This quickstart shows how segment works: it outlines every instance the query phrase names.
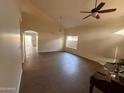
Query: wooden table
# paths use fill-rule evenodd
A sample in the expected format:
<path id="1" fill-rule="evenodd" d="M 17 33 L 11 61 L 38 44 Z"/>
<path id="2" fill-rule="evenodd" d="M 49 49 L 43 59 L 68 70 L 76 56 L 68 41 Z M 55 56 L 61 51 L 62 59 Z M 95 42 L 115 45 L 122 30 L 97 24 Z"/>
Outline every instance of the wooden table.
<path id="1" fill-rule="evenodd" d="M 103 70 L 104 71 L 98 71 L 91 76 L 90 83 L 90 93 L 93 93 L 93 90 L 94 86 L 99 89 L 104 93 L 124 93 L 124 82 L 120 81 L 120 79 L 115 73 L 115 78 L 114 75 L 110 74 L 105 74 L 107 73 Z"/>

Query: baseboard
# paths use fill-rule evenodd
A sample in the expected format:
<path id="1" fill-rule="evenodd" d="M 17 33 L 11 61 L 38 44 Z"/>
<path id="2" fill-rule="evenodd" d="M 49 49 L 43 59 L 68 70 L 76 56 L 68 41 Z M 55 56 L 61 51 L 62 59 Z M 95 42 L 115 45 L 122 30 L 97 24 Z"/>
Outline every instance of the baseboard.
<path id="1" fill-rule="evenodd" d="M 67 51 L 50 51 L 48 52 L 38 52 L 41 53 L 46 53 L 59 52 L 65 52 L 73 54 L 82 58 L 84 58 L 98 63 L 102 65 L 103 65 L 107 62 L 113 62 L 113 59 L 100 57 L 98 56 L 99 57 L 90 55 L 88 56 L 82 55 L 75 53 Z"/>
<path id="2" fill-rule="evenodd" d="M 106 64 L 105 63 L 99 59 L 95 57 L 91 56 L 93 57 L 89 56 L 91 57 L 85 56 L 83 56 L 83 57 L 93 61 L 98 63 L 102 65 Z"/>
<path id="3" fill-rule="evenodd" d="M 114 62 L 114 58 L 109 58 L 97 56 L 95 56 L 89 55 L 91 56 L 79 55 L 75 54 L 75 55 L 88 59 L 96 62 L 102 65 L 105 65 L 107 61 L 108 62 L 114 63 L 112 62 Z M 73 53 L 72 52 L 72 54 L 73 54 Z"/>
<path id="4" fill-rule="evenodd" d="M 38 51 L 38 53 L 47 53 L 58 52 L 64 52 L 61 50 L 59 51 Z"/>
<path id="5" fill-rule="evenodd" d="M 17 89 L 17 93 L 19 93 L 21 81 L 23 71 L 22 68 L 20 74 L 19 79 L 19 83 Z"/>
<path id="6" fill-rule="evenodd" d="M 99 57 L 91 56 L 80 55 L 72 52 L 66 51 L 64 51 L 72 54 L 73 54 L 82 58 L 84 58 L 98 63 L 102 65 L 103 65 L 108 61 Z"/>

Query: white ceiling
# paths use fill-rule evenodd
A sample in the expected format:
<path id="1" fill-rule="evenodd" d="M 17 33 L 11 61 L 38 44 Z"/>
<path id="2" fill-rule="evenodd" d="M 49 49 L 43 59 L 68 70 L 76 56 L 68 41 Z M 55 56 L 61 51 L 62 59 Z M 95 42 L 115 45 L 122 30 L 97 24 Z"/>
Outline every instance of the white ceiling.
<path id="1" fill-rule="evenodd" d="M 103 14 L 101 15 L 101 19 L 99 20 L 97 20 L 91 17 L 83 21 L 80 20 L 88 14 L 80 14 L 80 10 L 91 10 L 94 6 L 95 0 L 28 0 L 31 2 L 38 8 L 42 10 L 46 13 L 56 21 L 59 21 L 59 17 L 62 16 L 62 24 L 65 28 L 69 28 L 74 27 L 88 23 L 93 22 L 105 20 L 107 20 L 111 18 L 117 18 L 123 16 L 124 16 L 124 0 L 98 0 L 98 4 L 100 2 L 106 2 L 106 4 L 103 8 L 103 9 L 112 8 L 117 8 L 117 11 L 112 13 Z"/>

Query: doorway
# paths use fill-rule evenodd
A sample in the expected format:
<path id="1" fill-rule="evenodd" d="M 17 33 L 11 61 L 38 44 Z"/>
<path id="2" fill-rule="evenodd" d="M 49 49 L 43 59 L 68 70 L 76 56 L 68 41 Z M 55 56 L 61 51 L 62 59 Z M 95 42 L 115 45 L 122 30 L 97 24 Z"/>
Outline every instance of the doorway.
<path id="1" fill-rule="evenodd" d="M 38 33 L 34 31 L 25 31 L 24 34 L 23 39 L 24 37 L 24 44 L 25 58 L 29 57 L 27 58 L 34 56 L 38 53 Z"/>

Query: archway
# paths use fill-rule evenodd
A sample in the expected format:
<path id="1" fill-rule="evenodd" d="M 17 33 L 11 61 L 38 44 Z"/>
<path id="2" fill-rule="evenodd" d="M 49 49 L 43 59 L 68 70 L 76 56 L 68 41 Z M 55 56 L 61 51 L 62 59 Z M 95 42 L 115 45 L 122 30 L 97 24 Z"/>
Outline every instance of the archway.
<path id="1" fill-rule="evenodd" d="M 31 57 L 37 54 L 38 50 L 38 33 L 34 31 L 30 30 L 28 30 L 24 32 L 23 37 L 23 42 L 25 54 L 26 59 L 28 57 Z"/>

